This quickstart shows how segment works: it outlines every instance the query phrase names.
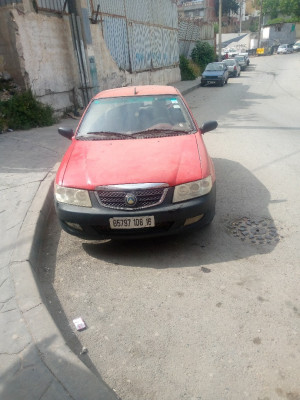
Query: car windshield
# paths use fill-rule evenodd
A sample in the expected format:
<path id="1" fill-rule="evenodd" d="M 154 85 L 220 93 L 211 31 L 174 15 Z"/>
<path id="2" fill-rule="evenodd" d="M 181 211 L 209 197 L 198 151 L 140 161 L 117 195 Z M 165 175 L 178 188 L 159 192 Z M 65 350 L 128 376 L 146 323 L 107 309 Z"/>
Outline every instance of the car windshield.
<path id="1" fill-rule="evenodd" d="M 100 140 L 123 139 L 164 136 L 188 134 L 196 131 L 195 125 L 186 106 L 180 97 L 175 95 L 160 95 L 156 96 L 135 96 L 108 98 L 102 98 L 93 100 L 84 116 L 77 132 L 76 138 L 80 140 Z"/>
<path id="2" fill-rule="evenodd" d="M 244 56 L 236 56 L 235 58 L 239 61 L 245 61 L 245 60 Z"/>
<path id="3" fill-rule="evenodd" d="M 207 71 L 221 71 L 225 68 L 224 67 L 222 63 L 211 63 L 207 65 L 206 70 Z"/>
<path id="4" fill-rule="evenodd" d="M 231 66 L 236 64 L 236 62 L 232 59 L 230 60 L 224 60 L 223 62 L 227 65 Z"/>

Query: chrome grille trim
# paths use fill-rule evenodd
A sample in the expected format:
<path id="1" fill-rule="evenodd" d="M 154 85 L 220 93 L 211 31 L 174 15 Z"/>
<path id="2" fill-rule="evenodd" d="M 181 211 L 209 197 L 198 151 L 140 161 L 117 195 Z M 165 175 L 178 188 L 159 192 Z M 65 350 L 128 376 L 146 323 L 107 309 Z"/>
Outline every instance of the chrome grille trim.
<path id="1" fill-rule="evenodd" d="M 138 184 L 129 184 L 111 185 L 99 186 L 95 188 L 96 192 L 98 190 L 107 190 L 111 191 L 116 190 L 124 190 L 129 191 L 136 190 L 141 189 L 139 190 L 154 188 L 169 187 L 169 185 L 165 183 L 140 183 Z"/>
<path id="2" fill-rule="evenodd" d="M 108 208 L 122 210 L 128 210 L 130 211 L 139 210 L 159 205 L 163 202 L 167 194 L 168 190 L 168 184 L 137 184 L 131 185 L 116 185 L 97 187 L 97 190 L 95 190 L 95 195 L 101 206 Z M 138 200 L 137 205 L 132 207 L 126 206 L 125 201 L 125 196 L 130 193 L 134 194 Z"/>

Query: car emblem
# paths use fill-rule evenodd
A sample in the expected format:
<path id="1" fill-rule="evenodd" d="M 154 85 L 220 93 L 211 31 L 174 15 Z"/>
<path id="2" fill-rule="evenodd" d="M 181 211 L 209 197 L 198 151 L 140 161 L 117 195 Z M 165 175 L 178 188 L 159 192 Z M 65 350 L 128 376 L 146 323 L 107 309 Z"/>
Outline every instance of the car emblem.
<path id="1" fill-rule="evenodd" d="M 131 207 L 135 206 L 137 202 L 137 198 L 134 194 L 130 193 L 125 196 L 125 201 L 126 205 L 131 206 Z"/>

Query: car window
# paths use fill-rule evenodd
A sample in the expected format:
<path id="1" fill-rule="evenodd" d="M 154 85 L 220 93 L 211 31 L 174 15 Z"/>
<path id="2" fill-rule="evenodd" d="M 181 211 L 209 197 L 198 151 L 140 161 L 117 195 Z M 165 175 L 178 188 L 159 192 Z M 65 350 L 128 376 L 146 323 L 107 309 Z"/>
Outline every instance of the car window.
<path id="1" fill-rule="evenodd" d="M 168 134 L 179 132 L 182 134 L 194 132 L 196 128 L 188 110 L 180 96 L 168 95 L 162 95 L 160 96 L 134 96 L 96 99 L 92 101 L 86 112 L 77 132 L 76 138 L 81 139 L 89 139 L 94 140 L 96 135 L 98 139 L 112 138 L 112 134 L 121 134 L 119 137 L 115 135 L 113 138 L 125 139 L 138 132 L 144 132 L 150 129 L 161 128 L 160 131 L 168 130 Z M 134 136 L 136 139 L 140 136 Z"/>
<path id="2" fill-rule="evenodd" d="M 223 62 L 227 65 L 232 66 L 230 65 L 234 65 L 237 63 L 233 60 L 226 60 Z"/>
<path id="3" fill-rule="evenodd" d="M 207 65 L 206 70 L 207 71 L 220 71 L 224 69 L 224 64 L 222 63 L 211 63 Z"/>

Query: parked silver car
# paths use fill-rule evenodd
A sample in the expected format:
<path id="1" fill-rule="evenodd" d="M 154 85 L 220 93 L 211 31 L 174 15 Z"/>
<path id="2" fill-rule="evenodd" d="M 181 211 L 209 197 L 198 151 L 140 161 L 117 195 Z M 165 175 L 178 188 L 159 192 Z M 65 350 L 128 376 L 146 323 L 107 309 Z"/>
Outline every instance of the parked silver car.
<path id="1" fill-rule="evenodd" d="M 244 53 L 240 53 L 237 55 L 241 55 L 245 57 L 246 59 L 247 65 L 248 67 L 250 63 L 249 54 L 246 52 L 242 52 Z"/>
<path id="2" fill-rule="evenodd" d="M 244 71 L 246 69 L 247 65 L 247 61 L 244 55 L 239 55 L 235 56 L 235 58 L 238 62 L 242 71 Z"/>
<path id="3" fill-rule="evenodd" d="M 222 62 L 227 66 L 230 78 L 231 77 L 235 77 L 240 76 L 240 73 L 241 69 L 239 64 L 237 60 L 235 59 L 226 59 Z"/>
<path id="4" fill-rule="evenodd" d="M 289 44 L 282 44 L 278 47 L 277 52 L 277 54 L 284 54 L 293 53 L 293 45 Z"/>

